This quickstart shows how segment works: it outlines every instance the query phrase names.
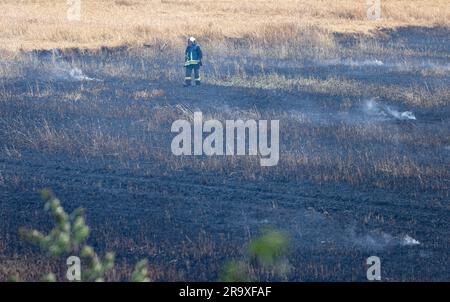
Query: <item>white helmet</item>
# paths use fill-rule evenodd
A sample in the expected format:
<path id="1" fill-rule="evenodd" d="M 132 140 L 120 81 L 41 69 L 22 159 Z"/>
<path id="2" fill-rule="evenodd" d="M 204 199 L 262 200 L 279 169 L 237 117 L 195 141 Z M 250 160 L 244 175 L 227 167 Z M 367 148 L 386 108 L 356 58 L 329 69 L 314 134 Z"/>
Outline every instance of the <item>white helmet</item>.
<path id="1" fill-rule="evenodd" d="M 189 40 L 190 42 L 195 43 L 196 39 L 194 37 L 190 37 Z"/>

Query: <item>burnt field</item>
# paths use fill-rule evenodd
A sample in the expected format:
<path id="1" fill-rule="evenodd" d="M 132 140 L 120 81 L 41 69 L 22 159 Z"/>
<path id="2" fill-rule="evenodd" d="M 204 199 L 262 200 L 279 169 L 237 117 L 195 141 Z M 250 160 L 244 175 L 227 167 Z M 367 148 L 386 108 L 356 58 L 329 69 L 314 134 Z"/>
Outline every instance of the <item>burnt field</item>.
<path id="1" fill-rule="evenodd" d="M 107 280 L 124 280 L 132 269 L 131 264 L 144 257 L 148 259 L 151 279 L 157 281 L 213 281 L 218 279 L 225 263 L 246 253 L 246 244 L 267 225 L 285 231 L 289 237 L 288 271 L 282 278 L 266 272 L 259 277 L 264 280 L 324 281 L 366 281 L 366 259 L 373 255 L 381 257 L 383 281 L 427 280 L 449 281 L 450 183 L 450 30 L 446 28 L 405 27 L 394 30 L 382 30 L 374 36 L 301 34 L 297 40 L 224 39 L 220 41 L 204 41 L 205 62 L 202 87 L 183 88 L 182 51 L 162 42 L 140 47 L 105 48 L 93 51 L 74 49 L 1 54 L 0 63 L 0 281 L 17 272 L 26 280 L 36 280 L 48 269 L 64 275 L 65 259 L 46 257 L 19 237 L 18 228 L 23 226 L 47 231 L 50 226 L 48 214 L 43 211 L 38 191 L 50 187 L 68 211 L 82 206 L 91 230 L 89 241 L 100 253 L 116 251 L 117 265 Z M 171 151 L 171 124 L 178 119 L 192 119 L 194 111 L 201 111 L 205 119 L 280 119 L 280 158 L 277 166 L 261 167 L 257 156 L 174 156 Z"/>

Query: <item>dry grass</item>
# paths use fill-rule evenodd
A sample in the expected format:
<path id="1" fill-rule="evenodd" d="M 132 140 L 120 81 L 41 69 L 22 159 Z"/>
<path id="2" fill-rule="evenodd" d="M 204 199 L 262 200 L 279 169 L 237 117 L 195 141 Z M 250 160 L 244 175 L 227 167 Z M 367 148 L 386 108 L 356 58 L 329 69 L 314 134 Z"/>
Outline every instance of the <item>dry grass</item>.
<path id="1" fill-rule="evenodd" d="M 249 36 L 266 39 L 281 34 L 290 39 L 295 32 L 288 28 L 307 28 L 312 27 L 333 32 L 369 32 L 379 27 L 392 27 L 408 25 L 425 26 L 449 26 L 450 14 L 448 1 L 444 0 L 429 1 L 425 0 L 382 0 L 382 20 L 376 21 L 368 20 L 366 16 L 366 2 L 350 0 L 335 1 L 313 0 L 285 0 L 281 1 L 269 0 L 246 1 L 239 0 L 221 1 L 203 0 L 199 1 L 183 0 L 119 0 L 115 1 L 103 0 L 81 0 L 82 10 L 80 22 L 68 22 L 66 1 L 25 1 L 5 0 L 0 2 L 2 17 L 0 21 L 0 44 L 2 48 L 12 50 L 22 49 L 63 48 L 72 47 L 93 48 L 126 44 L 134 45 L 163 40 L 173 44 L 183 43 L 186 35 L 193 34 L 204 40 L 219 39 L 225 37 L 236 37 Z"/>
<path id="2" fill-rule="evenodd" d="M 439 115 L 433 120 L 433 111 L 448 110 L 450 92 L 446 85 L 449 71 L 447 65 L 426 67 L 403 65 L 395 67 L 398 74 L 407 76 L 417 71 L 420 77 L 410 83 L 375 81 L 333 73 L 323 76 L 307 70 L 300 58 L 331 60 L 350 57 L 388 58 L 427 55 L 448 58 L 448 54 L 435 54 L 433 48 L 410 49 L 407 44 L 386 45 L 367 35 L 349 49 L 339 47 L 331 32 L 370 32 L 378 27 L 415 26 L 450 26 L 449 1 L 383 0 L 383 21 L 367 21 L 364 0 L 321 1 L 267 0 L 190 1 L 174 0 L 149 1 L 139 0 L 82 0 L 82 22 L 70 23 L 66 20 L 66 1 L 0 1 L 0 141 L 0 157 L 9 161 L 28 161 L 30 153 L 64 158 L 71 168 L 71 160 L 84 159 L 100 170 L 125 172 L 131 175 L 146 176 L 158 173 L 165 176 L 183 171 L 247 180 L 291 182 L 312 181 L 319 185 L 330 182 L 419 194 L 434 191 L 441 200 L 448 199 L 450 172 L 445 151 L 450 145 L 447 124 Z M 214 102 L 204 108 L 205 119 L 280 119 L 282 123 L 282 153 L 279 165 L 269 170 L 261 167 L 257 157 L 174 157 L 170 151 L 170 123 L 180 118 L 191 119 L 194 108 L 210 101 Z M 150 271 L 152 280 L 187 280 L 194 275 L 201 280 L 211 280 L 211 273 L 221 270 L 224 255 L 234 257 L 240 254 L 236 247 L 214 242 L 209 238 L 192 238 L 177 244 L 156 245 L 142 234 L 141 241 L 99 230 L 96 239 L 106 245 L 106 250 L 119 250 L 154 257 Z M 202 102 L 187 100 L 168 80 L 178 81 L 181 75 L 178 50 L 188 34 L 197 35 L 207 48 L 209 68 L 205 83 L 217 90 L 206 92 Z M 152 47 L 129 47 L 126 54 L 116 53 L 118 59 L 101 57 L 102 52 L 95 52 L 99 63 L 82 59 L 72 64 L 88 75 L 102 80 L 78 84 L 61 80 L 61 74 L 70 70 L 71 65 L 15 53 L 20 49 L 64 48 L 71 47 L 94 48 L 127 44 L 134 46 L 149 43 Z M 25 248 L 23 258 L 7 255 L 8 239 L 1 238 L 0 246 L 0 281 L 18 272 L 30 280 L 38 280 L 43 272 L 66 266 L 44 259 Z M 418 114 L 419 123 L 357 122 L 364 100 L 377 97 L 404 110 L 412 110 L 431 120 L 427 125 Z M 13 188 L 17 192 L 42 185 L 43 179 L 16 172 L 0 171 L 0 187 Z M 332 266 L 302 261 L 297 272 L 299 278 L 332 278 L 343 271 Z M 130 275 L 134 261 L 123 260 L 112 274 L 110 280 L 121 280 Z M 326 121 L 324 113 L 350 113 L 348 120 Z M 139 186 L 124 178 L 125 194 L 139 194 Z M 261 110 L 247 107 L 247 99 L 261 103 Z M 209 269 L 198 272 L 191 267 L 206 262 Z M 282 66 L 307 72 L 294 73 L 283 72 Z M 264 109 L 264 105 L 275 100 L 281 105 Z M 367 221 L 386 219 L 369 216 L 362 218 Z M 296 109 L 299 102 L 304 102 L 304 112 Z M 304 95 L 317 95 L 313 100 L 305 99 Z M 236 99 L 241 100 L 239 108 L 233 107 Z M 103 186 L 100 180 L 93 188 Z M 260 58 L 271 57 L 270 63 Z M 322 112 L 318 122 L 316 112 Z"/>
<path id="3" fill-rule="evenodd" d="M 164 95 L 164 91 L 160 89 L 153 89 L 149 90 L 143 90 L 135 91 L 134 94 L 134 98 L 137 99 L 148 100 L 154 97 L 160 96 Z"/>
<path id="4" fill-rule="evenodd" d="M 347 79 L 343 77 L 330 76 L 324 79 L 314 77 L 292 76 L 288 77 L 284 75 L 275 73 L 252 76 L 244 74 L 222 78 L 214 77 L 207 79 L 207 82 L 219 86 L 252 88 L 267 89 L 278 89 L 293 92 L 308 92 L 317 94 L 332 95 L 342 97 L 360 97 L 362 98 L 373 95 L 414 106 L 418 106 L 432 108 L 436 108 L 449 105 L 449 100 L 450 92 L 447 87 L 443 85 L 432 89 L 414 84 L 406 87 L 396 84 L 390 84 L 382 85 L 364 82 L 359 80 Z"/>
<path id="5" fill-rule="evenodd" d="M 103 79 L 118 75 L 135 87 L 128 90 L 105 80 L 62 89 L 56 83 L 31 81 L 21 88 L 0 84 L 0 103 L 5 110 L 0 110 L 0 125 L 7 143 L 0 152 L 14 158 L 20 157 L 21 151 L 29 148 L 41 152 L 68 154 L 73 157 L 92 158 L 112 156 L 124 162 L 144 158 L 153 162 L 162 170 L 177 171 L 187 168 L 205 172 L 215 171 L 226 174 L 234 170 L 247 179 L 261 178 L 298 180 L 311 179 L 319 182 L 343 181 L 355 184 L 374 184 L 381 187 L 403 188 L 405 179 L 419 188 L 444 189 L 446 184 L 435 179 L 449 179 L 448 169 L 437 161 L 419 162 L 415 154 L 415 149 L 434 147 L 437 153 L 450 144 L 445 128 L 426 124 L 415 127 L 408 124 L 354 122 L 363 116 L 364 102 L 375 95 L 388 104 L 397 105 L 400 111 L 411 110 L 415 113 L 448 108 L 449 90 L 444 84 L 429 85 L 416 81 L 410 84 L 377 82 L 333 74 L 323 77 L 312 74 L 285 74 L 274 71 L 251 74 L 244 68 L 251 64 L 238 50 L 234 62 L 242 69 L 233 69 L 230 74 L 220 69 L 221 59 L 211 62 L 211 72 L 205 81 L 219 89 L 216 93 L 226 93 L 222 97 L 226 100 L 240 96 L 263 102 L 278 95 L 277 100 L 299 95 L 299 100 L 291 99 L 293 105 L 300 103 L 310 103 L 311 109 L 295 112 L 271 109 L 265 111 L 219 106 L 212 110 L 203 110 L 206 117 L 221 120 L 241 118 L 265 118 L 280 119 L 290 129 L 284 129 L 282 145 L 286 145 L 279 167 L 271 170 L 271 174 L 260 168 L 258 158 L 178 158 L 171 155 L 168 145 L 170 124 L 181 117 L 191 119 L 193 107 L 171 102 L 174 92 L 171 86 L 146 84 L 156 77 L 161 81 L 162 68 L 157 64 L 141 70 L 139 60 L 150 60 L 156 50 L 151 47 L 121 57 L 120 61 L 109 61 L 101 65 L 79 62 L 86 74 Z M 37 65 L 40 71 L 53 69 L 50 62 L 32 63 L 28 58 L 15 65 L 6 65 L 18 69 L 17 78 L 27 77 L 20 70 L 20 66 Z M 348 114 L 344 120 L 326 124 L 316 122 L 327 117 L 315 115 L 316 111 Z M 302 97 L 304 93 L 326 97 L 322 102 L 320 98 L 311 103 Z M 178 71 L 170 65 L 163 77 L 170 77 Z M 33 112 L 33 120 L 25 115 L 16 115 L 18 111 Z M 175 61 L 171 52 L 165 51 L 167 61 Z M 74 118 L 60 123 L 66 115 Z M 403 150 L 398 146 L 409 146 L 411 150 Z M 382 153 L 372 145 L 382 146 Z M 235 96 L 233 89 L 242 89 Z M 331 102 L 325 99 L 336 98 Z"/>

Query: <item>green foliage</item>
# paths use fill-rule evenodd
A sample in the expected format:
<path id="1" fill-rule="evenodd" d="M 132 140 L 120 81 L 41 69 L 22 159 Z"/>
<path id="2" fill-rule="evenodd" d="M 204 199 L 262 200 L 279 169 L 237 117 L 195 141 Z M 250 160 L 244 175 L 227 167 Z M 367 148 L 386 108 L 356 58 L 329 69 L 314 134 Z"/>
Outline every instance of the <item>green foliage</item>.
<path id="1" fill-rule="evenodd" d="M 110 252 L 106 254 L 103 260 L 97 255 L 92 247 L 85 245 L 81 251 L 81 256 L 85 259 L 84 263 L 87 263 L 87 267 L 82 270 L 82 280 L 87 281 L 104 282 L 104 276 L 108 271 L 114 267 L 114 254 Z"/>
<path id="2" fill-rule="evenodd" d="M 231 261 L 226 264 L 222 272 L 220 279 L 225 282 L 246 282 L 257 281 L 256 272 L 259 271 L 268 271 L 274 274 L 284 275 L 287 271 L 287 267 L 284 259 L 288 250 L 288 240 L 286 235 L 282 232 L 268 228 L 262 231 L 262 235 L 249 243 L 248 250 L 248 257 L 239 261 Z"/>
<path id="3" fill-rule="evenodd" d="M 51 273 L 48 273 L 48 274 L 44 276 L 42 281 L 47 282 L 56 282 L 56 278 L 55 274 Z"/>
<path id="4" fill-rule="evenodd" d="M 86 225 L 83 217 L 83 213 L 81 209 L 77 209 L 72 213 L 73 229 L 73 234 L 72 241 L 74 246 L 78 246 L 79 245 L 87 239 L 90 231 L 88 226 Z"/>
<path id="5" fill-rule="evenodd" d="M 48 235 L 36 230 L 19 229 L 22 238 L 38 246 L 50 256 L 54 256 L 79 254 L 83 260 L 84 267 L 81 272 L 81 281 L 93 281 L 100 282 L 104 281 L 107 272 L 114 268 L 114 253 L 110 252 L 106 253 L 102 260 L 97 254 L 92 247 L 84 243 L 89 235 L 89 228 L 85 222 L 82 209 L 77 209 L 69 215 L 65 211 L 56 197 L 48 190 L 41 191 L 41 196 L 45 203 L 45 209 L 51 213 L 54 225 Z M 278 230 L 270 229 L 264 229 L 261 236 L 250 242 L 248 249 L 248 257 L 239 261 L 231 261 L 226 264 L 221 275 L 221 280 L 227 282 L 241 282 L 256 281 L 255 272 L 259 268 L 268 269 L 273 272 L 285 273 L 285 264 L 283 260 L 288 248 L 287 236 Z M 136 264 L 131 277 L 131 282 L 149 282 L 148 271 L 148 262 L 145 258 Z M 54 273 L 47 273 L 41 281 L 52 282 L 57 281 Z M 15 283 L 20 281 L 19 275 L 15 275 L 8 280 Z"/>
<path id="6" fill-rule="evenodd" d="M 251 256 L 257 259 L 261 264 L 266 265 L 272 265 L 278 261 L 287 251 L 288 245 L 288 241 L 286 235 L 279 231 L 270 229 L 268 229 L 263 231 L 263 235 L 250 243 L 249 249 Z"/>
<path id="7" fill-rule="evenodd" d="M 43 190 L 41 193 L 41 197 L 45 203 L 45 210 L 50 211 L 53 218 L 54 226 L 50 233 L 46 235 L 36 230 L 32 230 L 20 229 L 19 232 L 24 239 L 38 246 L 49 255 L 56 256 L 78 250 L 79 246 L 89 237 L 89 227 L 84 223 L 83 212 L 80 208 L 76 210 L 69 216 L 60 204 L 60 201 L 48 190 Z"/>
<path id="8" fill-rule="evenodd" d="M 255 281 L 250 275 L 248 271 L 248 265 L 246 262 L 242 261 L 229 261 L 225 266 L 220 279 L 224 282 L 248 282 Z"/>
<path id="9" fill-rule="evenodd" d="M 7 282 L 20 282 L 20 278 L 19 274 L 14 274 L 16 275 L 10 276 L 7 280 Z"/>
<path id="10" fill-rule="evenodd" d="M 101 259 L 90 245 L 85 244 L 90 232 L 88 227 L 85 222 L 82 209 L 77 209 L 69 215 L 65 211 L 58 200 L 50 190 L 42 190 L 41 197 L 45 203 L 45 210 L 50 211 L 52 216 L 54 225 L 51 231 L 47 234 L 34 230 L 19 229 L 19 233 L 23 239 L 39 247 L 50 256 L 59 256 L 65 254 L 69 254 L 73 255 L 79 253 L 84 260 L 85 267 L 82 270 L 81 277 L 82 281 L 92 281 L 101 282 L 105 280 L 105 276 L 114 266 L 115 253 L 109 252 Z M 132 277 L 132 282 L 149 282 L 148 273 L 148 265 L 147 260 L 142 260 L 136 264 Z M 52 272 L 43 277 L 43 281 L 56 282 L 56 277 Z M 19 275 L 9 278 L 13 281 L 19 281 Z"/>
<path id="11" fill-rule="evenodd" d="M 132 282 L 150 282 L 150 280 L 148 277 L 148 261 L 145 259 L 140 261 L 136 264 L 134 271 L 132 275 Z"/>

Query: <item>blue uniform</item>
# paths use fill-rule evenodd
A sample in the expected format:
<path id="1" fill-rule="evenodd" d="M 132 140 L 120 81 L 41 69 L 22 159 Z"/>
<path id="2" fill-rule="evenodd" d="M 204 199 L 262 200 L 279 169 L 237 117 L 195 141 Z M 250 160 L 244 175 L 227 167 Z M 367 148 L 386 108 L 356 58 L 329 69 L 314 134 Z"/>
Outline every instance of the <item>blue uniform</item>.
<path id="1" fill-rule="evenodd" d="M 196 44 L 194 44 L 187 46 L 185 53 L 185 66 L 195 65 L 200 64 L 200 63 L 202 59 L 202 53 L 201 49 L 199 45 L 195 43 Z"/>
<path id="2" fill-rule="evenodd" d="M 193 70 L 194 72 L 196 86 L 200 84 L 200 76 L 199 71 L 200 67 L 202 64 L 202 53 L 201 49 L 199 45 L 195 43 L 192 44 L 187 46 L 185 53 L 185 63 L 184 65 L 186 68 L 185 85 L 188 86 L 191 84 L 192 76 L 191 78 L 192 72 Z"/>

